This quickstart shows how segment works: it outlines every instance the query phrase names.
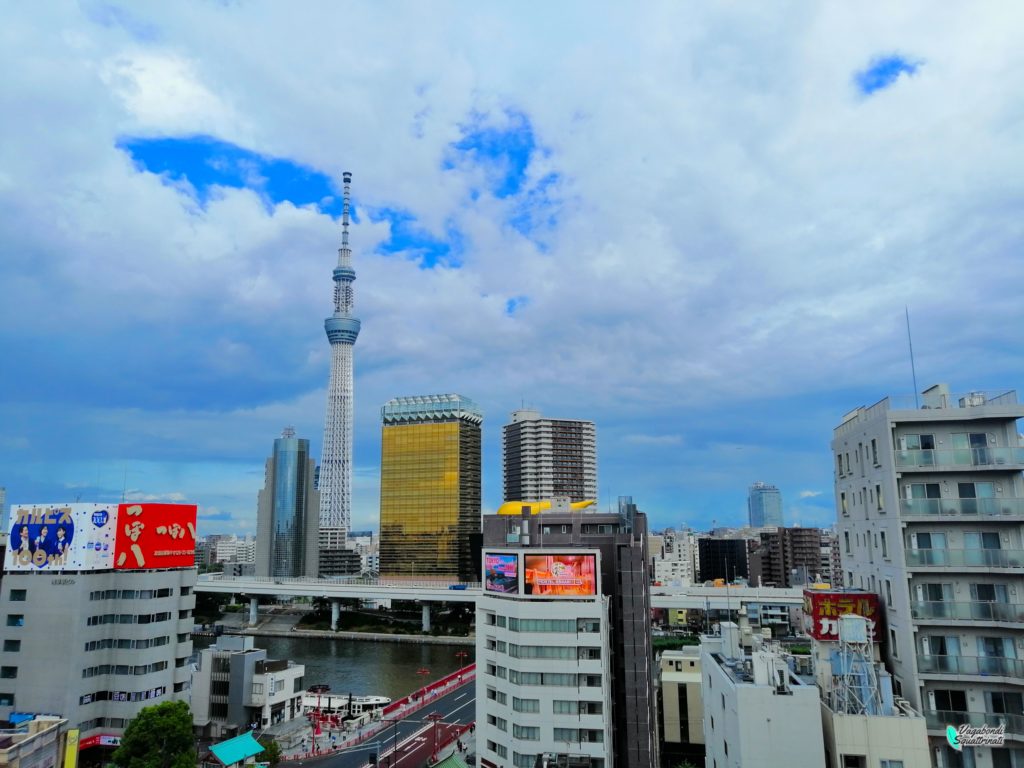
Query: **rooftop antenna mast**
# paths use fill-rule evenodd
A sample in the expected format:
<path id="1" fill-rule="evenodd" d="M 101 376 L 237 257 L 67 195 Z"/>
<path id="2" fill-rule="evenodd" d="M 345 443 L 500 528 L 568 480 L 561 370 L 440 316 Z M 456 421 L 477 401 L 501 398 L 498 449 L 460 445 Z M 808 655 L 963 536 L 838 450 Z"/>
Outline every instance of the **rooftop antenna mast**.
<path id="1" fill-rule="evenodd" d="M 908 341 L 910 360 L 912 372 L 913 387 L 915 400 L 915 409 L 919 408 L 919 400 L 918 387 L 916 377 L 916 373 L 909 315 L 909 307 L 905 304 L 905 313 Z"/>

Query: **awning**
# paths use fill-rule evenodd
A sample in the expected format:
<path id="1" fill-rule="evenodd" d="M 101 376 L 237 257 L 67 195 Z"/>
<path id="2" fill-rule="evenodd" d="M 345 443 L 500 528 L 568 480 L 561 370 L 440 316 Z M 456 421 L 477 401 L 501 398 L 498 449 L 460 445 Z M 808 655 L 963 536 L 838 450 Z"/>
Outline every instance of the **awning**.
<path id="1" fill-rule="evenodd" d="M 264 747 L 259 744 L 250 732 L 248 732 L 210 747 L 210 750 L 218 760 L 226 766 L 230 766 L 239 763 L 264 751 Z"/>

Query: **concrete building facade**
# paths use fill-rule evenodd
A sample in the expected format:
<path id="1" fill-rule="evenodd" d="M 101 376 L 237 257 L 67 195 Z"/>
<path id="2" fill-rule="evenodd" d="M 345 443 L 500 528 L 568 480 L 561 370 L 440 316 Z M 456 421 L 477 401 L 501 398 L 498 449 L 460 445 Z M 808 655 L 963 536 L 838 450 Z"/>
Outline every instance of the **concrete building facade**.
<path id="1" fill-rule="evenodd" d="M 815 582 L 821 574 L 822 536 L 819 528 L 783 528 L 770 531 L 761 531 L 759 543 L 749 555 L 749 579 L 752 586 L 793 587 Z"/>
<path id="2" fill-rule="evenodd" d="M 686 760 L 698 766 L 704 762 L 704 749 L 702 683 L 700 649 L 697 645 L 675 650 L 666 650 L 661 653 L 658 662 L 659 681 L 658 694 L 660 716 L 660 734 L 662 742 L 662 758 L 675 764 Z"/>
<path id="3" fill-rule="evenodd" d="M 598 499 L 596 429 L 594 422 L 588 421 L 543 418 L 538 410 L 522 409 L 511 413 L 511 422 L 503 427 L 503 476 L 505 501 L 542 501 L 565 496 L 574 502 Z"/>
<path id="4" fill-rule="evenodd" d="M 601 688 L 610 684 L 611 710 L 602 716 L 609 721 L 614 738 L 610 754 L 616 767 L 643 768 L 658 764 L 657 719 L 651 646 L 650 565 L 647 549 L 647 519 L 627 497 L 620 497 L 619 514 L 569 512 L 567 502 L 555 504 L 550 511 L 533 516 L 485 516 L 483 520 L 483 548 L 507 547 L 531 556 L 532 550 L 541 547 L 548 552 L 570 552 L 584 547 L 600 551 L 600 582 L 607 618 L 600 628 L 602 648 L 609 647 L 611 656 L 602 655 L 600 662 Z M 570 604 L 565 598 L 539 600 L 523 595 L 518 599 L 527 602 L 532 615 L 555 619 L 565 616 Z M 588 688 L 596 686 L 596 681 L 586 680 L 577 688 L 567 689 L 565 699 L 575 695 L 589 699 Z M 594 609 L 594 605 L 572 607 L 575 612 Z M 574 752 L 577 742 L 573 744 L 556 752 Z M 478 722 L 485 721 L 486 709 L 478 711 Z M 487 707 L 486 690 L 477 705 Z M 596 659 L 588 659 L 588 666 L 597 668 Z M 523 747 L 521 754 L 533 753 Z M 494 762 L 496 754 L 487 758 Z"/>
<path id="5" fill-rule="evenodd" d="M 0 599 L 0 717 L 7 720 L 12 712 L 58 713 L 79 730 L 83 741 L 94 736 L 121 736 L 128 722 L 145 706 L 188 698 L 190 673 L 188 662 L 192 650 L 195 568 L 164 570 L 55 573 L 9 572 L 4 575 Z"/>
<path id="6" fill-rule="evenodd" d="M 825 762 L 818 687 L 811 681 L 805 681 L 792 672 L 786 660 L 771 650 L 755 649 L 748 658 L 741 651 L 739 627 L 731 622 L 722 623 L 720 636 L 702 636 L 701 651 L 702 697 L 704 708 L 704 733 L 707 768 L 820 768 Z"/>
<path id="7" fill-rule="evenodd" d="M 272 456 L 266 462 L 265 485 L 258 495 L 256 551 L 256 575 L 264 577 L 318 577 L 319 493 L 314 486 L 315 462 L 310 456 L 309 440 L 295 437 L 294 429 L 285 429 L 281 438 L 275 439 Z"/>
<path id="8" fill-rule="evenodd" d="M 894 689 L 925 715 L 935 766 L 1004 766 L 1024 762 L 1024 601 L 1024 479 L 1024 453 L 1016 424 L 1024 414 L 1015 392 L 951 394 L 945 385 L 926 389 L 920 400 L 899 404 L 887 398 L 874 405 L 850 411 L 835 430 L 832 443 L 839 536 L 846 584 L 879 592 L 885 605 L 884 656 L 894 676 Z M 946 726 L 1005 726 L 1005 745 L 954 751 L 946 742 Z"/>
<path id="9" fill-rule="evenodd" d="M 268 660 L 266 650 L 254 648 L 254 639 L 250 636 L 220 636 L 215 645 L 200 651 L 197 667 L 192 676 L 191 706 L 195 728 L 204 737 L 219 739 L 230 737 L 253 728 L 261 729 L 301 717 L 304 691 L 304 666 L 285 660 Z"/>

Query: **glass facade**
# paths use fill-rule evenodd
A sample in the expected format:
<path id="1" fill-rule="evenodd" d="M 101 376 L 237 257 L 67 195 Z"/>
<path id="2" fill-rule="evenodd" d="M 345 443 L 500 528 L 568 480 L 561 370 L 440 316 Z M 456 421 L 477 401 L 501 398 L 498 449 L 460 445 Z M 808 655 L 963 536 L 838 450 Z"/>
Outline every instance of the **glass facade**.
<path id="1" fill-rule="evenodd" d="M 402 398 L 385 406 L 382 436 L 380 571 L 382 576 L 430 580 L 435 579 L 473 580 L 475 569 L 471 549 L 471 535 L 478 533 L 481 505 L 481 416 L 471 401 L 459 397 L 458 407 L 437 407 L 439 403 L 433 398 Z"/>
<path id="2" fill-rule="evenodd" d="M 273 455 L 272 539 L 271 544 L 271 575 L 283 577 L 300 577 L 304 575 L 305 534 L 308 514 L 317 514 L 317 510 L 310 510 L 308 502 L 309 490 L 306 486 L 306 472 L 309 456 L 309 440 L 283 437 L 275 440 Z"/>
<path id="3" fill-rule="evenodd" d="M 758 482 L 750 487 L 748 499 L 749 523 L 751 527 L 757 528 L 774 526 L 783 527 L 783 510 L 781 492 L 774 486 Z"/>

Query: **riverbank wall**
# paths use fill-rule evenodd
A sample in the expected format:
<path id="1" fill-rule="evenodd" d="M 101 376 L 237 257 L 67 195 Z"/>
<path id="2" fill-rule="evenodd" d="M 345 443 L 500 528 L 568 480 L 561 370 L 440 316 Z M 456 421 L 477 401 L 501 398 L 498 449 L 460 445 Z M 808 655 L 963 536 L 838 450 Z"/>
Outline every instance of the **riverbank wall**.
<path id="1" fill-rule="evenodd" d="M 226 630 L 231 634 L 242 634 L 256 636 L 297 638 L 301 637 L 342 639 L 349 640 L 360 640 L 374 642 L 385 642 L 448 645 L 471 646 L 475 645 L 475 637 L 418 635 L 361 632 L 318 630 L 302 630 L 294 629 L 282 630 L 256 627 L 239 629 L 233 628 Z"/>

